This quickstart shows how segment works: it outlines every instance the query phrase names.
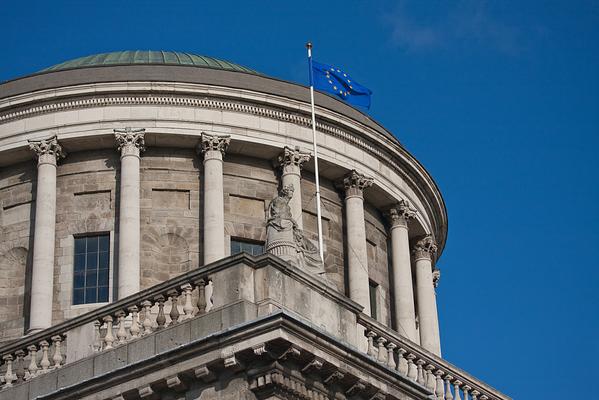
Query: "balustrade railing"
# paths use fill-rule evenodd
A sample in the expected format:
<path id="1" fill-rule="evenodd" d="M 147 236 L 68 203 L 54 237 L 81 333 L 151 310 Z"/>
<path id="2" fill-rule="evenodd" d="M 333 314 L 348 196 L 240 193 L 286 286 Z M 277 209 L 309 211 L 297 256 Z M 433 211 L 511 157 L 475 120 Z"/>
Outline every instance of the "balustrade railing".
<path id="1" fill-rule="evenodd" d="M 396 371 L 403 376 L 424 386 L 431 390 L 439 400 L 509 400 L 509 398 L 460 369 L 429 352 L 364 314 L 359 314 L 358 323 L 363 327 L 367 342 L 367 354 L 378 362 Z"/>
<path id="2" fill-rule="evenodd" d="M 90 344 L 89 354 L 112 349 L 180 322 L 208 312 L 213 308 L 212 296 L 213 292 L 212 281 L 198 270 L 181 276 L 75 318 L 0 347 L 3 363 L 0 378 L 0 390 L 31 379 L 61 367 L 66 363 L 76 361 L 67 359 L 68 337 L 73 330 L 89 324 L 93 325 L 94 336 Z"/>

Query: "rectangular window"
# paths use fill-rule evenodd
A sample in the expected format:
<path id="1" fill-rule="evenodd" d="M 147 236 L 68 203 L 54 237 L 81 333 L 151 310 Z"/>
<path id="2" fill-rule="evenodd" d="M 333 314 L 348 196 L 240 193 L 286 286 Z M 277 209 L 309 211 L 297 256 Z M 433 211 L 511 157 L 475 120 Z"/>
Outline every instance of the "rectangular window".
<path id="1" fill-rule="evenodd" d="M 236 238 L 231 238 L 231 255 L 237 254 L 243 252 L 248 253 L 252 255 L 259 255 L 264 253 L 264 246 L 263 242 L 251 241 L 251 240 Z"/>
<path id="2" fill-rule="evenodd" d="M 369 281 L 369 295 L 370 301 L 371 317 L 375 319 L 377 319 L 378 313 L 377 304 L 377 300 L 378 284 L 372 281 Z"/>
<path id="3" fill-rule="evenodd" d="M 73 305 L 106 302 L 109 302 L 109 252 L 110 242 L 108 234 L 79 237 L 74 237 L 74 266 L 73 289 Z"/>

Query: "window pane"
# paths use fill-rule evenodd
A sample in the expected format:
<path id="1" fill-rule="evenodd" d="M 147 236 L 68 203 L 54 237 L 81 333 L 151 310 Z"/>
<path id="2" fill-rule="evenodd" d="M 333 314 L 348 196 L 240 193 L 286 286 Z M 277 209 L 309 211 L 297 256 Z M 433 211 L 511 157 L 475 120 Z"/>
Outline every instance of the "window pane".
<path id="1" fill-rule="evenodd" d="M 85 291 L 85 303 L 96 303 L 97 301 L 97 288 L 95 287 L 91 288 L 86 288 Z"/>
<path id="2" fill-rule="evenodd" d="M 95 252 L 91 253 L 88 252 L 87 255 L 87 269 L 96 269 L 98 265 L 98 253 Z"/>
<path id="3" fill-rule="evenodd" d="M 99 255 L 99 260 L 98 265 L 100 269 L 104 268 L 108 269 L 109 267 L 109 253 L 107 252 L 100 252 Z"/>
<path id="4" fill-rule="evenodd" d="M 109 295 L 108 286 L 98 287 L 98 297 L 97 301 L 100 302 L 107 302 L 108 300 L 108 293 Z"/>
<path id="5" fill-rule="evenodd" d="M 87 252 L 97 252 L 98 250 L 98 237 L 96 236 L 90 236 L 92 237 L 87 237 Z"/>
<path id="6" fill-rule="evenodd" d="M 240 242 L 232 240 L 231 243 L 231 253 L 232 255 L 237 254 L 241 252 L 240 246 Z"/>
<path id="7" fill-rule="evenodd" d="M 369 291 L 370 299 L 371 317 L 375 319 L 376 319 L 378 314 L 377 309 L 377 284 L 372 282 L 369 282 Z"/>
<path id="8" fill-rule="evenodd" d="M 99 237 L 99 251 L 109 251 L 109 237 L 108 235 L 104 235 Z"/>
<path id="9" fill-rule="evenodd" d="M 84 304 L 84 289 L 76 289 L 74 290 L 73 299 L 73 304 L 77 305 L 78 304 Z"/>
<path id="10" fill-rule="evenodd" d="M 84 254 L 76 254 L 74 260 L 74 270 L 75 272 L 84 271 L 85 269 L 85 263 L 86 255 Z"/>
<path id="11" fill-rule="evenodd" d="M 84 288 L 85 284 L 85 274 L 80 272 L 76 272 L 74 276 L 74 287 L 75 289 Z"/>
<path id="12" fill-rule="evenodd" d="M 85 287 L 93 287 L 97 286 L 97 270 L 87 270 L 86 275 Z"/>
<path id="13" fill-rule="evenodd" d="M 73 304 L 85 304 L 109 301 L 109 271 L 110 255 L 109 251 L 110 243 L 109 244 L 110 236 L 106 234 L 75 238 L 74 272 L 73 277 Z"/>
<path id="14" fill-rule="evenodd" d="M 109 277 L 109 273 L 107 269 L 100 269 L 98 275 L 98 286 L 108 286 Z"/>
<path id="15" fill-rule="evenodd" d="M 75 254 L 80 254 L 85 253 L 86 239 L 87 238 L 75 238 Z"/>

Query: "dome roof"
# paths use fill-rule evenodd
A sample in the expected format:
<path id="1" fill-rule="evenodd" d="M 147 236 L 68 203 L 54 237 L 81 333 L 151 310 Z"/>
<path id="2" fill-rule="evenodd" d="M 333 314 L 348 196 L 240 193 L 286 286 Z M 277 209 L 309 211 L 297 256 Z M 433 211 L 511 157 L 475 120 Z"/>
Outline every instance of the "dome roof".
<path id="1" fill-rule="evenodd" d="M 208 68 L 248 73 L 261 75 L 256 71 L 234 63 L 210 57 L 182 52 L 137 50 L 135 51 L 122 51 L 98 54 L 82 57 L 64 62 L 45 69 L 39 72 L 47 72 L 71 69 L 103 66 L 140 64 L 159 65 L 172 65 L 193 66 L 203 68 Z"/>

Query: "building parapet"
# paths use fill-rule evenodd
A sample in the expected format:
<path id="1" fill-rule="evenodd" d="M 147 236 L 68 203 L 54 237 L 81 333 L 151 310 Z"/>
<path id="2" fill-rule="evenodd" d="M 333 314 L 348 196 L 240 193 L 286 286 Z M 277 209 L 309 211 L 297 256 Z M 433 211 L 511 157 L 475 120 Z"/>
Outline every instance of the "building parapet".
<path id="1" fill-rule="evenodd" d="M 426 399 L 428 391 L 438 399 L 455 400 L 505 400 L 509 398 L 362 313 L 362 307 L 327 285 L 322 280 L 271 255 L 252 256 L 242 253 L 207 265 L 75 318 L 1 346 L 0 353 L 4 362 L 1 376 L 0 399 L 3 391 L 43 379 L 78 361 L 116 353 L 127 347 L 126 359 L 140 360 L 157 354 L 161 337 L 164 352 L 208 336 L 222 330 L 247 325 L 281 311 L 315 330 L 310 336 L 321 337 L 326 342 L 335 342 L 360 359 L 388 374 L 404 390 L 415 392 L 411 398 Z M 354 390 L 375 390 L 353 379 L 343 381 L 343 391 L 350 391 L 349 383 L 353 382 Z M 233 356 L 223 358 L 224 365 L 233 363 L 238 347 L 222 349 Z M 253 383 L 257 392 L 270 391 L 262 377 Z M 281 372 L 269 369 L 262 371 L 272 379 L 279 379 Z M 145 347 L 138 343 L 153 341 L 153 350 L 144 355 Z M 50 390 L 61 390 L 61 383 L 56 383 Z M 138 350 L 132 355 L 131 345 Z"/>

